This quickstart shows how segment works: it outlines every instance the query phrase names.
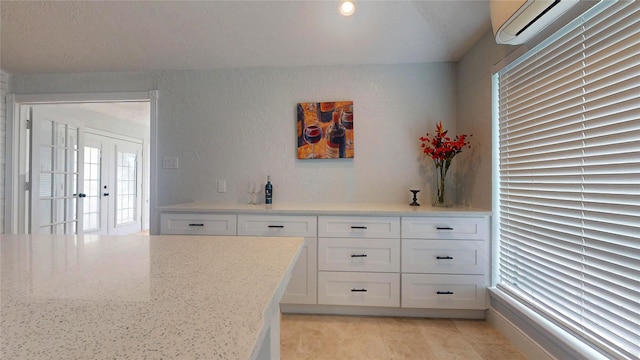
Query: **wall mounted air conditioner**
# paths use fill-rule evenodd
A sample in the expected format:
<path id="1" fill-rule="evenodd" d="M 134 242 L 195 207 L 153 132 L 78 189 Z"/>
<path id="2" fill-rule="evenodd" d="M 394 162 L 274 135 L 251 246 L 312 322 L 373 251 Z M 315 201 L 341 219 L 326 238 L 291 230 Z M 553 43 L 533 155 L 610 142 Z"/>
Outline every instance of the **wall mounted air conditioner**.
<path id="1" fill-rule="evenodd" d="M 492 25 L 497 44 L 507 44 L 512 45 L 523 44 L 529 41 L 580 1 L 578 0 L 490 0 L 490 10 Z"/>

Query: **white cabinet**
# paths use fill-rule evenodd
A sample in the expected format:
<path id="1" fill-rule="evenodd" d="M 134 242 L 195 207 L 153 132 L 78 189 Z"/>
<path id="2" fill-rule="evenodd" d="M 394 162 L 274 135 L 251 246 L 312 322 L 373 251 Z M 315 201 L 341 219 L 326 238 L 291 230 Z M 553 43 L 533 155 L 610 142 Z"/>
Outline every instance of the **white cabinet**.
<path id="1" fill-rule="evenodd" d="M 320 216 L 318 219 L 318 237 L 338 237 L 361 238 L 399 238 L 400 232 L 400 217 L 376 217 L 354 216 Z"/>
<path id="2" fill-rule="evenodd" d="M 488 217 L 434 217 L 402 217 L 402 238 L 427 239 L 440 239 L 438 240 L 449 239 L 476 240 L 483 241 L 487 240 L 489 229 Z"/>
<path id="3" fill-rule="evenodd" d="M 291 279 L 281 302 L 288 304 L 317 304 L 317 218 L 313 216 L 262 215 L 240 214 L 238 218 L 238 236 L 292 236 L 305 238 L 304 247 L 294 267 Z"/>
<path id="4" fill-rule="evenodd" d="M 276 215 L 254 215 L 240 214 L 238 217 L 238 235 L 245 236 L 286 236 L 309 237 L 317 237 L 317 221 L 315 216 L 298 216 Z"/>
<path id="5" fill-rule="evenodd" d="M 313 237 L 305 237 L 303 248 L 295 265 L 285 293 L 281 302 L 288 304 L 317 304 L 317 238 Z"/>
<path id="6" fill-rule="evenodd" d="M 400 279 L 398 273 L 370 273 L 354 272 L 348 273 L 340 272 L 320 271 L 318 274 L 318 282 L 319 286 L 318 297 L 318 303 L 328 305 L 348 305 L 371 306 L 396 307 L 400 305 L 399 299 Z"/>
<path id="7" fill-rule="evenodd" d="M 326 271 L 349 271 L 382 272 L 399 272 L 400 266 L 400 245 L 398 239 L 361 239 L 339 238 L 319 238 L 318 261 L 318 269 Z"/>
<path id="8" fill-rule="evenodd" d="M 454 309 L 471 309 L 482 310 L 487 308 L 485 299 L 487 283 L 485 275 L 464 275 L 420 274 L 410 274 L 402 273 L 402 307 L 409 308 Z"/>
<path id="9" fill-rule="evenodd" d="M 259 212 L 228 209 L 216 209 L 222 212 L 162 212 L 161 217 L 161 234 L 222 235 L 257 236 L 266 237 L 294 236 L 304 238 L 305 242 L 282 301 L 291 311 L 335 313 L 351 313 L 353 306 L 361 306 L 355 313 L 386 314 L 412 314 L 436 311 L 466 310 L 481 311 L 487 309 L 486 290 L 490 280 L 490 216 L 486 214 L 470 214 L 462 212 L 407 214 L 375 216 L 360 212 L 352 216 L 343 212 L 336 215 L 322 211 L 309 211 L 299 215 L 292 211 L 284 213 Z"/>
<path id="10" fill-rule="evenodd" d="M 456 241 L 446 240 L 434 240 L 402 239 L 402 272 L 409 273 L 461 274 L 485 274 L 487 270 L 487 265 L 489 262 L 487 245 L 482 241 L 470 241 L 460 240 Z"/>
<path id="11" fill-rule="evenodd" d="M 233 214 L 188 213 L 161 213 L 161 234 L 199 235 L 217 235 L 236 236 L 236 220 L 237 216 Z"/>
<path id="12" fill-rule="evenodd" d="M 489 284 L 490 263 L 489 258 L 489 217 L 464 217 L 402 217 L 402 307 L 409 308 L 454 309 L 464 309 L 481 310 L 487 308 L 486 289 Z"/>
<path id="13" fill-rule="evenodd" d="M 319 216 L 318 221 L 318 305 L 347 305 L 396 307 L 400 306 L 400 217 L 330 216 Z"/>

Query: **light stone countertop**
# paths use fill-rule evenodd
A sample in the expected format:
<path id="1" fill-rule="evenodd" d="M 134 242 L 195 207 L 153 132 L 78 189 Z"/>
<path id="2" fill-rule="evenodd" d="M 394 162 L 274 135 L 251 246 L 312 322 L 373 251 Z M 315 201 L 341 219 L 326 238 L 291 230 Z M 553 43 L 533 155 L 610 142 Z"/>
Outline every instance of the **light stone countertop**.
<path id="1" fill-rule="evenodd" d="M 482 216 L 491 215 L 491 211 L 460 206 L 444 207 L 433 207 L 429 205 L 413 206 L 406 204 L 333 204 L 317 203 L 313 204 L 293 203 L 278 203 L 271 205 L 257 205 L 230 203 L 198 202 L 191 202 L 159 207 L 160 212 L 203 212 L 220 213 L 229 212 L 250 214 L 252 213 L 282 215 L 335 215 L 358 216 L 453 216 Z"/>
<path id="2" fill-rule="evenodd" d="M 0 287 L 0 359 L 253 359 L 268 333 L 270 311 L 276 310 L 302 246 L 303 238 L 286 238 L 202 236 L 134 236 L 102 237 L 94 236 L 0 235 L 1 276 Z"/>

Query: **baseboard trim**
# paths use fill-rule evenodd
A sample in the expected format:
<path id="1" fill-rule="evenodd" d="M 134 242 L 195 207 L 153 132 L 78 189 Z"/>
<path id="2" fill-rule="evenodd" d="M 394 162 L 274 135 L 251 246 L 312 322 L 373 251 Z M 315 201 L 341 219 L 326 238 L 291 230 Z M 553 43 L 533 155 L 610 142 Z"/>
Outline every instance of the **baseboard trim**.
<path id="1" fill-rule="evenodd" d="M 462 310 L 440 309 L 395 308 L 389 307 L 353 306 L 317 305 L 280 304 L 281 312 L 291 314 L 311 314 L 334 315 L 376 316 L 413 317 L 438 318 L 471 319 L 486 319 L 486 310 Z"/>
<path id="2" fill-rule="evenodd" d="M 499 315 L 514 328 L 523 335 L 526 339 L 512 340 L 514 344 L 520 341 L 525 341 L 521 344 L 523 353 L 533 349 L 532 341 L 552 359 L 573 360 L 604 360 L 609 358 L 596 350 L 530 309 L 499 289 L 495 288 L 489 288 L 490 300 L 490 308 L 489 313 L 496 324 L 500 323 L 499 318 L 494 315 Z M 505 330 L 511 332 L 507 335 L 513 336 L 516 332 L 506 327 Z M 530 358 L 537 360 L 537 357 L 526 355 Z M 499 326 L 506 326 L 503 321 Z"/>
<path id="3" fill-rule="evenodd" d="M 494 309 L 490 308 L 487 312 L 487 322 L 510 341 L 527 359 L 546 360 L 555 360 L 557 359 L 547 352 L 547 351 L 524 332 L 505 317 Z"/>

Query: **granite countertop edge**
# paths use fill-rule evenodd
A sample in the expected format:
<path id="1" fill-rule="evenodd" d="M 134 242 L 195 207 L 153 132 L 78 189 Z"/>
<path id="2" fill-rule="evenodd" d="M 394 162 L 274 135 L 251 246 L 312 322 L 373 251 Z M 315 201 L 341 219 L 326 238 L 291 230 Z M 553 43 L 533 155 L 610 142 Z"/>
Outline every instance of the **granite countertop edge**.
<path id="1" fill-rule="evenodd" d="M 421 206 L 413 206 L 401 204 L 367 204 L 363 203 L 357 204 L 309 204 L 289 203 L 270 205 L 261 204 L 257 205 L 230 203 L 200 202 L 189 202 L 185 203 L 162 206 L 157 208 L 160 212 L 171 213 L 234 213 L 241 214 L 306 215 L 313 216 L 317 215 L 366 216 L 448 216 L 452 215 L 459 216 L 487 216 L 493 213 L 488 210 L 460 206 L 443 207 Z"/>

